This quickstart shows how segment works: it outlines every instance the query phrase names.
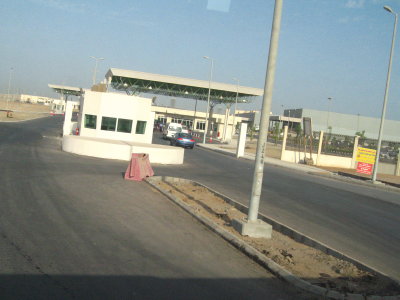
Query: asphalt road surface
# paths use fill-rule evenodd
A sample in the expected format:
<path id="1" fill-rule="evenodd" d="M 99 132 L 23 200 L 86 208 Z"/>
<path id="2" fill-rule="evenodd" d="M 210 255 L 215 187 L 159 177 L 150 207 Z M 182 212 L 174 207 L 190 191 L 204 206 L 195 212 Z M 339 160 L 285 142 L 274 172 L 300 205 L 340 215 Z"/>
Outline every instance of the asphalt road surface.
<path id="1" fill-rule="evenodd" d="M 0 125 L 0 299 L 246 299 L 312 299 L 280 281 L 146 184 L 122 180 L 128 162 L 97 159 L 69 154 L 60 150 L 61 117 L 54 117 L 20 123 Z M 200 156 L 208 154 L 195 150 Z"/>
<path id="2" fill-rule="evenodd" d="M 400 191 L 398 192 L 341 181 L 277 166 L 266 164 L 264 170 L 264 176 L 260 206 L 260 212 L 335 249 L 399 280 L 400 279 Z M 243 204 L 248 205 L 250 197 L 254 165 L 254 161 L 236 158 L 195 146 L 194 150 L 185 149 L 185 160 L 183 166 L 154 166 L 156 175 L 164 175 L 180 177 L 194 180 L 202 183 L 218 191 Z M 154 143 L 168 144 L 156 134 L 153 139 Z"/>

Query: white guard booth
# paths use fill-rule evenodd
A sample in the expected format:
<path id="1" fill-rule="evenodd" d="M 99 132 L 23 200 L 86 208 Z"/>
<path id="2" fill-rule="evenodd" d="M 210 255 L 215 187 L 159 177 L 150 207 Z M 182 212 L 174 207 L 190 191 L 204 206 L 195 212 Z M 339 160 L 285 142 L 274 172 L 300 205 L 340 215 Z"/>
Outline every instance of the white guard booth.
<path id="1" fill-rule="evenodd" d="M 130 160 L 132 153 L 147 153 L 151 163 L 172 164 L 183 164 L 184 149 L 175 147 L 151 144 L 152 142 L 154 119 L 155 112 L 151 112 L 151 99 L 130 95 L 107 92 L 98 92 L 85 90 L 80 97 L 80 110 L 77 124 L 71 123 L 72 109 L 73 105 L 66 105 L 65 121 L 63 129 L 63 142 L 62 147 L 64 151 L 95 157 L 125 160 Z"/>

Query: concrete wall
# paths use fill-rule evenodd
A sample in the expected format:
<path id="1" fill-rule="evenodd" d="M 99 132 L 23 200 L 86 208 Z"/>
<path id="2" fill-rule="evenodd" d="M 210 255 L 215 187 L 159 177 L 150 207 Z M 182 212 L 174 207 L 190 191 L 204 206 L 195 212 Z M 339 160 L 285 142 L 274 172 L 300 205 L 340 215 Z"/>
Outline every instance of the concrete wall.
<path id="1" fill-rule="evenodd" d="M 318 166 L 333 167 L 353 169 L 353 162 L 352 158 L 335 156 L 322 154 L 318 157 L 314 152 L 312 156 L 314 163 Z M 300 152 L 294 151 L 286 150 L 282 153 L 281 160 L 296 163 L 304 163 L 304 152 Z M 385 174 L 396 175 L 396 165 L 394 164 L 384 163 L 380 162 L 378 166 L 378 173 Z M 307 152 L 306 156 L 308 159 L 311 155 Z"/>
<path id="2" fill-rule="evenodd" d="M 344 168 L 351 168 L 352 164 L 352 158 L 335 156 L 320 154 L 319 156 L 315 153 L 313 153 L 312 156 L 314 163 L 319 166 L 335 167 Z M 295 163 L 304 163 L 304 152 L 293 151 L 289 150 L 285 150 L 282 154 L 281 159 L 282 160 Z M 310 159 L 310 154 L 306 152 L 306 157 Z"/>
<path id="3" fill-rule="evenodd" d="M 175 147 L 142 143 L 129 142 L 88 137 L 65 135 L 63 138 L 62 147 L 63 151 L 93 157 L 109 159 L 115 159 L 129 161 L 132 153 L 145 153 L 149 154 L 149 159 L 151 163 L 168 164 L 182 164 L 184 159 L 184 149 L 179 147 Z"/>
<path id="4" fill-rule="evenodd" d="M 83 96 L 80 114 L 81 114 L 81 120 L 79 121 L 80 135 L 86 137 L 102 138 L 107 139 L 125 141 L 130 141 L 146 143 L 151 143 L 152 139 L 154 120 L 154 113 L 151 112 L 151 99 L 114 93 L 105 93 L 89 91 L 85 91 Z M 114 131 L 101 130 L 102 117 L 110 117 L 120 119 L 125 119 L 132 120 L 132 129 L 131 133 L 126 133 Z M 92 115 L 96 115 L 97 117 L 96 129 L 85 128 L 84 126 L 85 114 Z M 144 134 L 135 134 L 137 121 L 146 121 L 146 128 Z"/>
<path id="5" fill-rule="evenodd" d="M 398 172 L 396 175 L 396 164 L 392 164 L 379 162 L 378 167 L 378 173 L 386 174 L 395 175 L 399 176 Z"/>

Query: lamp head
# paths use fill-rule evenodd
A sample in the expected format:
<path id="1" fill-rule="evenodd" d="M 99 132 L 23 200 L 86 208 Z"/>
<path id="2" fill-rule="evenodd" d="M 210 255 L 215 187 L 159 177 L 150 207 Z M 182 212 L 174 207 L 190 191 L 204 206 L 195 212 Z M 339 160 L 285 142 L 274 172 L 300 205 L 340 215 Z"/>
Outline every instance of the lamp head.
<path id="1" fill-rule="evenodd" d="M 392 13 L 394 13 L 391 7 L 387 6 L 384 6 L 384 9 L 389 12 Z"/>

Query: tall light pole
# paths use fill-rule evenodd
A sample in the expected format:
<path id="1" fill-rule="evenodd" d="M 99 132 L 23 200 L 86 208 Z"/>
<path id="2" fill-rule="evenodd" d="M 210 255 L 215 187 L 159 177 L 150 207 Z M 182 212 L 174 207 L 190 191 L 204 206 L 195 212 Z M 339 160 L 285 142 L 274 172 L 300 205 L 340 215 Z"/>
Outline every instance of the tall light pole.
<path id="1" fill-rule="evenodd" d="M 7 94 L 6 109 L 7 111 L 8 109 L 9 103 L 10 93 L 11 81 L 13 69 L 12 67 L 10 68 L 9 77 L 8 87 Z"/>
<path id="2" fill-rule="evenodd" d="M 327 132 L 329 132 L 329 128 L 330 116 L 331 107 L 332 97 L 328 97 L 328 109 L 327 124 Z"/>
<path id="3" fill-rule="evenodd" d="M 235 78 L 232 79 L 235 81 L 236 81 L 236 90 L 235 105 L 234 110 L 232 130 L 231 138 L 231 140 L 236 131 L 235 120 L 236 113 L 237 109 L 238 98 L 239 88 L 239 79 Z"/>
<path id="4" fill-rule="evenodd" d="M 93 77 L 93 85 L 97 84 L 96 83 L 96 78 L 98 63 L 99 60 L 104 60 L 104 58 L 99 58 L 92 56 L 89 57 L 95 59 L 96 63 L 95 61 L 95 65 Z"/>
<path id="5" fill-rule="evenodd" d="M 206 142 L 206 137 L 208 129 L 209 108 L 210 104 L 210 103 L 211 83 L 213 74 L 214 61 L 211 57 L 205 56 L 203 56 L 204 59 L 208 59 L 211 60 L 210 74 L 209 81 L 209 85 L 207 103 L 206 119 L 205 126 L 205 130 L 203 138 L 203 144 L 207 143 Z"/>
<path id="6" fill-rule="evenodd" d="M 382 112 L 379 132 L 378 136 L 378 140 L 377 149 L 374 167 L 372 177 L 372 183 L 376 183 L 377 172 L 378 168 L 380 153 L 381 148 L 382 136 L 384 124 L 386 109 L 388 94 L 390 83 L 391 72 L 392 66 L 392 61 L 394 49 L 398 18 L 398 14 L 392 10 L 392 8 L 388 6 L 384 6 L 384 9 L 395 16 L 394 27 L 393 31 L 391 48 L 387 75 L 386 86 L 384 97 Z"/>
<path id="7" fill-rule="evenodd" d="M 282 6 L 283 0 L 275 0 L 275 6 L 270 41 L 268 60 L 265 83 L 260 125 L 259 138 L 257 144 L 257 148 L 254 171 L 251 196 L 248 214 L 248 222 L 253 223 L 257 221 L 261 193 L 263 178 L 264 160 L 268 127 L 272 100 L 272 94 L 275 76 L 276 63 L 278 51 L 279 38 L 282 10 Z"/>

